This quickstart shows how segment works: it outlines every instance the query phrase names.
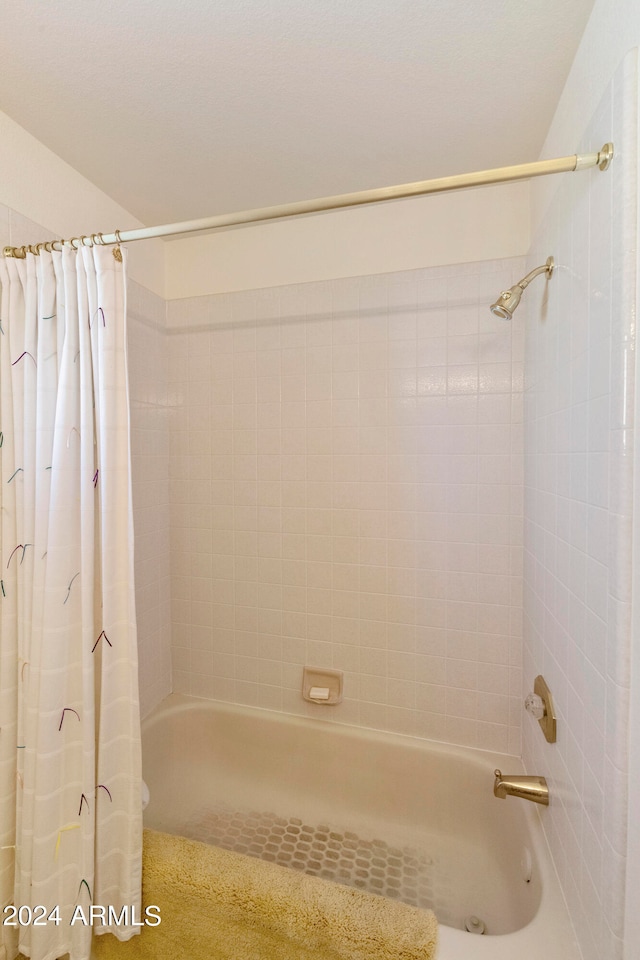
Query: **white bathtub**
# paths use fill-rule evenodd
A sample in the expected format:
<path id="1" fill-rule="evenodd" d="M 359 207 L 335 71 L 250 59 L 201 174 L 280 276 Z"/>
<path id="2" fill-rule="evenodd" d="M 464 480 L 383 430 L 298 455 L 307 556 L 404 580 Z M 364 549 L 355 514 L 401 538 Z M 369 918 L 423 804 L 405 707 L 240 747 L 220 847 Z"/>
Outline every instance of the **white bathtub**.
<path id="1" fill-rule="evenodd" d="M 521 762 L 513 758 L 265 711 L 172 694 L 143 724 L 143 774 L 152 798 L 145 812 L 145 826 L 214 842 L 283 863 L 293 866 L 432 908 L 440 919 L 439 960 L 539 960 L 580 960 L 541 827 L 544 811 L 528 801 L 493 797 L 493 769 L 498 766 L 506 773 L 521 772 Z M 467 933 L 464 922 L 473 915 L 485 923 L 485 935 Z"/>

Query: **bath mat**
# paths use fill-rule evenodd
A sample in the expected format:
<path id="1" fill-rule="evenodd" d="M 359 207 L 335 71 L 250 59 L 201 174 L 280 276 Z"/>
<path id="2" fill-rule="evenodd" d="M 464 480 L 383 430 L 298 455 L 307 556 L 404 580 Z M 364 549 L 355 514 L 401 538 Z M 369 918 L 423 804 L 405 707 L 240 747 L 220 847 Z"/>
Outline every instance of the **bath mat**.
<path id="1" fill-rule="evenodd" d="M 251 857 L 176 836 L 144 830 L 143 909 L 154 904 L 160 908 L 161 924 L 143 927 L 140 935 L 122 944 L 110 933 L 94 938 L 95 957 L 99 960 L 304 960 L 435 960 L 437 940 L 437 920 L 433 913 Z"/>

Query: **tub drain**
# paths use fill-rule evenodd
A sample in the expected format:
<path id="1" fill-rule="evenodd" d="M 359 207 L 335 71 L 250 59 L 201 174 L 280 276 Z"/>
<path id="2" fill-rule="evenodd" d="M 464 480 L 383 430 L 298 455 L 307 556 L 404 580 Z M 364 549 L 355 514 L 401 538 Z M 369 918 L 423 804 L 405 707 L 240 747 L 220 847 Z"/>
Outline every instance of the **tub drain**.
<path id="1" fill-rule="evenodd" d="M 481 919 L 474 915 L 470 915 L 465 921 L 465 927 L 468 932 L 476 934 L 484 934 L 486 929 L 485 924 Z"/>

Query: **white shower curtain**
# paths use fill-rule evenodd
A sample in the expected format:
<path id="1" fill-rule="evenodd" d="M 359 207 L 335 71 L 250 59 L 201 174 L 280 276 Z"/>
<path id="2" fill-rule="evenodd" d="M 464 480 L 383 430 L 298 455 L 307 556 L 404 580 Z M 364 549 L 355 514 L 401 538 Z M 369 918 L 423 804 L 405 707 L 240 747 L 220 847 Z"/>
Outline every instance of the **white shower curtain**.
<path id="1" fill-rule="evenodd" d="M 109 931 L 124 940 L 139 930 L 134 921 L 140 920 L 142 829 L 140 791 L 140 751 L 126 343 L 126 252 L 117 260 L 112 248 L 97 247 L 27 255 L 26 260 L 0 259 L 0 895 L 3 908 L 13 903 L 18 912 L 11 927 L 12 909 L 5 909 L 0 934 L 0 957 L 13 958 L 18 949 L 34 960 L 54 960 L 69 951 L 72 960 L 89 958 L 91 933 L 89 904 L 112 906 L 121 922 L 101 927 L 95 910 L 93 932 Z"/>

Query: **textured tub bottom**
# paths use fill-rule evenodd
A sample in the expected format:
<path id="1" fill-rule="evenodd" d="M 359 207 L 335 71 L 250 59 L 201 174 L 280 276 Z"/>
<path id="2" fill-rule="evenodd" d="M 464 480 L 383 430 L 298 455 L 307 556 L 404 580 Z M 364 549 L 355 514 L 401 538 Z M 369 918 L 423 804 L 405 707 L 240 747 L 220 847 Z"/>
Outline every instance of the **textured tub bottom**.
<path id="1" fill-rule="evenodd" d="M 232 851 L 245 854 L 419 907 L 432 909 L 443 923 L 453 921 L 450 910 L 450 884 L 437 857 L 417 848 L 392 846 L 382 839 L 361 836 L 328 824 L 310 825 L 297 818 L 284 818 L 269 812 L 243 812 L 218 807 L 195 813 L 180 829 L 182 835 Z"/>

